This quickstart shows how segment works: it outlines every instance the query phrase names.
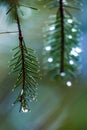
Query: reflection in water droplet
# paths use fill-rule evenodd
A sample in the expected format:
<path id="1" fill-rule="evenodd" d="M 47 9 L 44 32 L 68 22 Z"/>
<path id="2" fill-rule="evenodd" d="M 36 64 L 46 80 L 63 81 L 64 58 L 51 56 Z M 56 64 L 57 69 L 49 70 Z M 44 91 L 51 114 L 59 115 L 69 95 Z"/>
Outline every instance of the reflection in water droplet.
<path id="1" fill-rule="evenodd" d="M 22 112 L 26 113 L 30 110 L 28 108 L 22 107 Z"/>
<path id="2" fill-rule="evenodd" d="M 22 88 L 21 95 L 23 95 L 23 91 L 24 92 Z"/>
<path id="3" fill-rule="evenodd" d="M 53 58 L 49 57 L 51 58 L 48 58 L 48 62 L 51 62 L 49 63 L 53 62 Z"/>
<path id="4" fill-rule="evenodd" d="M 63 78 L 66 74 L 65 72 L 61 72 L 60 74 Z"/>
<path id="5" fill-rule="evenodd" d="M 70 87 L 72 86 L 72 82 L 71 81 L 67 81 L 66 84 L 69 88 Z"/>
<path id="6" fill-rule="evenodd" d="M 46 52 L 47 51 L 50 51 L 51 50 L 51 46 L 49 46 L 45 47 Z"/>

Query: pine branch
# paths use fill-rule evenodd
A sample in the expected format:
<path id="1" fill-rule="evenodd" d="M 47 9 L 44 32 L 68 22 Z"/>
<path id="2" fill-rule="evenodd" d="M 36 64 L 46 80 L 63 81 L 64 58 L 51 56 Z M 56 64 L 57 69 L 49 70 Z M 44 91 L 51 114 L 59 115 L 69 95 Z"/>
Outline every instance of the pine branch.
<path id="1" fill-rule="evenodd" d="M 12 34 L 13 33 L 17 33 L 19 31 L 13 31 L 9 32 L 11 31 L 8 31 L 4 32 L 0 32 L 0 34 L 7 34 L 11 33 Z"/>
<path id="2" fill-rule="evenodd" d="M 71 0 L 67 2 L 67 0 L 63 0 L 63 3 L 64 7 L 72 9 L 81 10 L 82 6 L 82 5 L 79 1 L 79 0 L 76 1 L 76 0 L 71 1 Z M 60 0 L 41 0 L 42 2 L 45 6 L 46 7 L 48 8 L 49 6 L 50 9 L 55 8 L 57 8 Z M 72 7 L 72 5 L 73 5 L 73 6 Z"/>
<path id="3" fill-rule="evenodd" d="M 65 36 L 64 31 L 64 15 L 63 4 L 63 0 L 60 0 L 59 3 L 59 8 L 61 21 L 61 58 L 60 69 L 60 73 L 64 72 L 64 52 L 65 48 L 64 50 L 65 46 L 65 38 L 64 34 Z"/>
<path id="4" fill-rule="evenodd" d="M 11 19 L 15 21 L 16 21 L 18 29 L 19 45 L 13 49 L 14 53 L 13 58 L 10 65 L 11 71 L 12 73 L 16 73 L 18 74 L 16 83 L 13 90 L 14 90 L 20 87 L 21 89 L 21 91 L 18 96 L 14 103 L 20 102 L 20 111 L 24 112 L 28 112 L 30 110 L 29 105 L 29 101 L 36 100 L 37 93 L 36 92 L 37 87 L 38 83 L 37 84 L 39 77 L 39 70 L 38 59 L 36 57 L 33 49 L 27 47 L 24 41 L 24 38 L 22 32 L 20 19 L 18 9 L 20 6 L 24 6 L 28 8 L 30 8 L 34 10 L 37 10 L 37 8 L 33 7 L 30 3 L 26 4 L 26 1 L 16 0 L 0 0 L 0 4 L 6 6 L 8 10 L 7 11 L 6 15 L 8 15 L 9 13 Z M 11 33 L 9 32 L 3 32 L 0 34 L 7 33 Z M 14 33 L 13 31 L 12 33 Z"/>
<path id="5" fill-rule="evenodd" d="M 78 68 L 79 60 L 79 54 L 81 51 L 79 43 L 80 31 L 78 27 L 79 23 L 74 17 L 69 10 L 65 6 L 66 2 L 68 4 L 66 1 L 60 0 L 58 1 L 57 2 L 57 14 L 49 17 L 49 21 L 47 25 L 46 24 L 45 41 L 44 54 L 44 58 L 45 68 L 48 74 L 51 75 L 52 75 L 52 77 L 56 79 L 60 79 L 62 76 L 62 79 L 65 79 L 67 86 L 71 86 L 71 81 L 68 82 L 67 80 L 71 80 L 74 77 L 76 77 Z"/>
<path id="6" fill-rule="evenodd" d="M 19 35 L 19 39 L 21 52 L 22 58 L 22 71 L 23 75 L 22 80 L 23 85 L 22 83 L 22 88 L 24 91 L 25 81 L 25 65 L 24 61 L 25 63 L 24 51 L 23 38 L 21 28 L 19 18 L 17 13 L 17 22 Z"/>
<path id="7" fill-rule="evenodd" d="M 13 58 L 11 61 L 10 67 L 13 73 L 15 72 L 18 73 L 18 77 L 15 85 L 14 88 L 15 89 L 20 86 L 21 86 L 21 91 L 18 97 L 14 103 L 14 104 L 18 102 L 22 103 L 21 104 L 20 110 L 22 110 L 24 112 L 28 112 L 30 109 L 28 105 L 29 103 L 29 101 L 37 99 L 36 98 L 36 94 L 37 84 L 38 86 L 37 82 L 39 78 L 39 71 L 38 60 L 34 55 L 34 50 L 30 48 L 27 48 L 25 44 L 21 28 L 20 20 L 18 15 L 17 8 L 18 7 L 15 7 L 16 21 L 17 21 L 19 40 L 19 44 L 16 48 L 12 49 L 15 51 L 15 55 L 14 53 Z"/>

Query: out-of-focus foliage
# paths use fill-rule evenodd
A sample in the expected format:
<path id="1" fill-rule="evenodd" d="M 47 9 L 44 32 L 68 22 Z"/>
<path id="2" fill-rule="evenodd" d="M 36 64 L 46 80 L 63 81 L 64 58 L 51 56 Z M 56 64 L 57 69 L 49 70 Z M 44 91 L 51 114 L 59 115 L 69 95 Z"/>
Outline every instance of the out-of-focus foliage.
<path id="1" fill-rule="evenodd" d="M 21 93 L 20 91 L 19 95 L 14 103 L 14 104 L 18 102 L 22 103 L 21 104 L 20 109 L 21 110 L 24 112 L 28 112 L 30 108 L 29 109 L 28 103 L 31 99 L 35 100 L 36 96 L 35 87 L 36 89 L 37 83 L 37 79 L 39 79 L 38 72 L 39 69 L 38 60 L 34 55 L 34 50 L 30 48 L 29 48 L 25 45 L 24 38 L 22 33 L 21 24 L 20 20 L 19 11 L 22 13 L 22 12 L 20 9 L 18 12 L 18 10 L 20 7 L 21 6 L 26 6 L 21 4 L 24 2 L 17 0 L 13 1 L 7 0 L 1 1 L 3 0 L 0 0 L 2 6 L 4 3 L 5 8 L 9 9 L 7 10 L 6 14 L 11 14 L 10 18 L 11 17 L 14 21 L 15 19 L 18 27 L 18 29 L 19 45 L 13 49 L 16 51 L 14 55 L 13 56 L 12 62 L 10 66 L 13 73 L 14 72 L 18 72 L 17 82 L 16 83 L 14 87 L 15 90 L 16 88 L 21 86 Z M 29 5 L 28 4 L 28 8 L 35 9 L 36 11 L 36 8 L 32 7 Z"/>
<path id="2" fill-rule="evenodd" d="M 64 79 L 65 84 L 71 86 L 71 81 L 73 77 L 75 78 L 77 74 L 77 72 L 79 68 L 79 54 L 81 51 L 79 43 L 80 35 L 80 30 L 78 25 L 79 23 L 73 15 L 68 8 L 78 8 L 71 3 L 73 2 L 69 3 L 66 1 L 56 1 L 58 0 L 54 1 L 56 6 L 53 7 L 57 7 L 57 10 L 55 15 L 50 15 L 50 17 L 48 23 L 46 24 L 46 28 L 44 32 L 45 38 L 44 42 L 45 41 L 43 53 L 44 53 L 44 61 L 45 65 L 46 73 L 48 73 L 48 75 L 52 75 L 51 77 L 54 79 Z M 67 80 L 69 81 L 67 84 Z M 74 6 L 71 6 L 72 5 Z"/>

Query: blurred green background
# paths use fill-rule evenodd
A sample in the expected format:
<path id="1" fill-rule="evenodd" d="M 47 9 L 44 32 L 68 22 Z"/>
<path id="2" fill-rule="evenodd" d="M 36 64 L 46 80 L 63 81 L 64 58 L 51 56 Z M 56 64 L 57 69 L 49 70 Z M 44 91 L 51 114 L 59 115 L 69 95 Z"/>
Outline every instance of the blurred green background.
<path id="1" fill-rule="evenodd" d="M 10 61 L 12 54 L 11 48 L 12 49 L 17 43 L 18 45 L 18 38 L 17 34 L 1 34 L 0 37 L 0 130 L 87 130 L 87 85 L 86 81 L 87 77 L 87 27 L 87 16 L 86 0 L 82 0 L 83 6 L 83 10 L 85 11 L 79 12 L 72 12 L 77 18 L 81 23 L 80 27 L 82 31 L 82 36 L 83 40 L 81 40 L 81 47 L 83 51 L 82 51 L 80 64 L 81 68 L 80 71 L 80 75 L 78 78 L 78 82 L 73 85 L 74 86 L 67 88 L 69 87 L 62 86 L 60 82 L 55 82 L 51 81 L 48 77 L 43 77 L 39 84 L 38 89 L 38 93 L 37 102 L 34 102 L 30 103 L 31 112 L 27 113 L 19 113 L 19 104 L 16 104 L 14 107 L 11 105 L 16 98 L 18 93 L 16 90 L 13 94 L 11 90 L 15 81 L 16 76 L 14 75 L 8 75 L 9 70 L 8 67 L 8 61 Z M 36 49 L 39 59 L 41 67 L 41 69 L 43 68 L 42 61 L 43 40 L 43 36 L 42 29 L 45 25 L 45 23 L 48 19 L 49 15 L 53 12 L 51 10 L 45 9 L 41 5 L 39 6 L 40 10 L 38 11 L 31 11 L 31 15 L 27 19 L 25 16 L 25 20 L 22 20 L 22 25 L 23 33 L 25 40 L 27 44 L 35 49 Z M 2 13 L 0 15 L 0 32 L 5 31 L 16 31 L 17 29 L 15 24 L 14 23 L 8 24 L 7 20 L 8 20 L 7 16 L 5 16 L 5 8 L 3 7 L 0 9 Z M 43 76 L 44 71 L 41 71 Z M 26 12 L 25 13 L 27 16 Z"/>

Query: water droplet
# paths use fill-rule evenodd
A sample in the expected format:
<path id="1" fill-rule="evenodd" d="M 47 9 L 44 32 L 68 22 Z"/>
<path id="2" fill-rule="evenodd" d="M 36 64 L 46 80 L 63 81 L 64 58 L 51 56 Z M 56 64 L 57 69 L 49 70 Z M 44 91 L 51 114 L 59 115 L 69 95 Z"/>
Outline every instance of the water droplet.
<path id="1" fill-rule="evenodd" d="M 77 53 L 81 53 L 82 52 L 81 48 L 77 47 L 75 49 Z"/>
<path id="2" fill-rule="evenodd" d="M 75 61 L 71 60 L 68 62 L 72 65 L 75 63 L 73 62 Z"/>
<path id="3" fill-rule="evenodd" d="M 50 51 L 51 50 L 51 46 L 49 46 L 45 47 L 46 52 L 47 51 Z"/>
<path id="4" fill-rule="evenodd" d="M 21 95 L 23 95 L 23 91 L 24 92 L 22 88 L 21 93 Z"/>
<path id="5" fill-rule="evenodd" d="M 72 86 L 72 82 L 71 81 L 67 81 L 66 84 L 69 88 L 70 87 Z"/>
<path id="6" fill-rule="evenodd" d="M 72 35 L 68 35 L 68 38 L 71 39 L 72 39 Z"/>
<path id="7" fill-rule="evenodd" d="M 53 58 L 49 57 L 51 58 L 48 58 L 48 62 L 51 62 L 49 63 L 53 62 Z"/>
<path id="8" fill-rule="evenodd" d="M 78 52 L 77 54 L 75 47 L 74 49 L 73 47 L 70 53 L 71 55 L 78 56 Z"/>
<path id="9" fill-rule="evenodd" d="M 72 19 L 68 19 L 67 21 L 68 23 L 72 23 L 74 21 Z"/>
<path id="10" fill-rule="evenodd" d="M 76 32 L 77 30 L 74 28 L 72 28 L 72 32 Z"/>
<path id="11" fill-rule="evenodd" d="M 65 1 L 67 0 L 63 0 L 63 2 L 65 5 L 69 4 Z"/>
<path id="12" fill-rule="evenodd" d="M 24 107 L 22 107 L 21 111 L 22 109 L 22 112 L 26 113 L 30 110 L 28 108 Z"/>
<path id="13" fill-rule="evenodd" d="M 66 74 L 65 72 L 61 72 L 60 74 L 63 78 Z"/>
<path id="14" fill-rule="evenodd" d="M 55 26 L 52 26 L 48 29 L 50 29 L 50 31 L 55 30 Z"/>

